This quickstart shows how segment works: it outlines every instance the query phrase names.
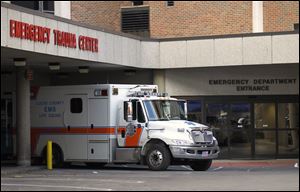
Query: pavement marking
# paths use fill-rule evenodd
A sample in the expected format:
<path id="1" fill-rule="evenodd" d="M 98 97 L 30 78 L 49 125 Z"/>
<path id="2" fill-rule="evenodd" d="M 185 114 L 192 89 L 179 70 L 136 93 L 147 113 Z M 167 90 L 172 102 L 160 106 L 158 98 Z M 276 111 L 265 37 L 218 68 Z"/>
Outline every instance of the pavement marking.
<path id="1" fill-rule="evenodd" d="M 181 167 L 190 171 L 194 171 L 192 169 L 184 165 L 181 166 Z"/>
<path id="2" fill-rule="evenodd" d="M 31 187 L 48 188 L 57 188 L 74 189 L 85 190 L 102 191 L 112 191 L 112 189 L 106 188 L 99 188 L 83 187 L 66 186 L 60 186 L 54 185 L 56 186 L 46 185 L 41 185 L 25 184 L 11 184 L 1 183 L 1 186 L 12 187 Z"/>
<path id="3" fill-rule="evenodd" d="M 214 169 L 212 170 L 215 171 L 223 169 L 223 167 L 218 167 Z"/>
<path id="4" fill-rule="evenodd" d="M 121 183 L 134 184 L 140 184 L 145 183 L 145 181 L 137 180 L 139 181 L 125 180 L 121 180 L 103 179 L 90 179 L 72 178 L 1 178 L 1 182 L 5 180 L 8 181 L 8 180 L 23 181 L 33 181 L 31 180 L 38 181 L 76 181 L 76 182 L 81 181 L 85 181 L 102 182 Z"/>

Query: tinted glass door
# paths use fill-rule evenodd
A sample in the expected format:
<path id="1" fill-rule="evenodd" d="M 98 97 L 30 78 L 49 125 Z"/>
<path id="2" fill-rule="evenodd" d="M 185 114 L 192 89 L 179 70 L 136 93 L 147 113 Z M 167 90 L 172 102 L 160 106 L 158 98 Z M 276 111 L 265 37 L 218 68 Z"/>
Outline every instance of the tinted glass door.
<path id="1" fill-rule="evenodd" d="M 275 113 L 276 115 L 275 103 L 255 103 L 254 106 L 254 114 L 255 142 L 255 157 L 258 158 L 265 158 L 270 157 L 274 158 L 276 154 L 276 118 Z"/>
<path id="2" fill-rule="evenodd" d="M 252 133 L 250 115 L 250 111 L 251 105 L 248 103 L 238 103 L 234 104 L 207 104 L 207 122 L 212 129 L 221 149 L 220 158 L 251 158 L 251 137 Z"/>
<path id="3" fill-rule="evenodd" d="M 230 140 L 229 144 L 230 148 L 229 147 L 231 159 L 232 158 L 250 158 L 251 156 L 251 147 L 252 129 L 250 116 L 251 112 L 250 111 L 251 105 L 248 103 L 238 103 L 234 104 L 231 104 L 230 107 L 230 126 L 228 131 L 229 131 Z"/>
<path id="4" fill-rule="evenodd" d="M 220 153 L 219 157 L 222 158 L 229 158 L 229 150 L 230 152 L 229 145 L 229 135 L 228 135 L 230 124 L 230 116 L 229 118 L 230 105 L 228 104 L 221 104 L 211 103 L 213 104 L 208 104 L 206 105 L 207 109 L 206 121 L 209 126 L 211 127 L 215 137 L 217 138 L 219 145 L 220 149 Z"/>

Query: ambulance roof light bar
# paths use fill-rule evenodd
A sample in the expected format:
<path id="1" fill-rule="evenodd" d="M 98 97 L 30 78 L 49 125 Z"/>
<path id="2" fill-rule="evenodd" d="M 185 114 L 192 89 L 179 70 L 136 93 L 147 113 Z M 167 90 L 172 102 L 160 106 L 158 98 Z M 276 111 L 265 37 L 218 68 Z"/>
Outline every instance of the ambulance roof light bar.
<path id="1" fill-rule="evenodd" d="M 155 92 L 143 91 L 138 91 L 134 92 L 128 95 L 130 97 L 148 97 L 152 96 L 161 97 L 168 97 L 168 93 L 159 93 Z"/>

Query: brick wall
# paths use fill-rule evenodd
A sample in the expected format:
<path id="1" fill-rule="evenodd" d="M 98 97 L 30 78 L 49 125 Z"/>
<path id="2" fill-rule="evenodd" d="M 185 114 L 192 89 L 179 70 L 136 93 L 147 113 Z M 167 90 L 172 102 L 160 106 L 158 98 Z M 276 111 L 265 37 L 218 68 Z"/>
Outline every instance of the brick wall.
<path id="1" fill-rule="evenodd" d="M 297 1 L 264 1 L 263 5 L 264 15 L 264 30 L 265 32 L 284 31 L 289 31 L 294 30 L 294 23 L 299 23 L 299 2 Z"/>
<path id="2" fill-rule="evenodd" d="M 120 7 L 125 6 L 131 5 L 131 1 L 72 1 L 71 4 L 71 18 L 72 20 L 81 22 L 92 25 L 97 26 L 116 31 L 120 31 Z"/>
<path id="3" fill-rule="evenodd" d="M 172 7 L 166 7 L 166 1 L 161 1 L 155 2 L 153 1 L 149 3 L 151 8 L 150 10 L 151 20 L 151 37 L 165 37 L 188 36 L 227 34 L 248 33 L 252 31 L 252 2 L 234 1 L 236 2 L 224 1 L 175 1 L 175 5 Z"/>
<path id="4" fill-rule="evenodd" d="M 144 5 L 149 5 L 150 9 L 150 34 L 152 38 L 177 37 L 212 35 L 247 33 L 252 33 L 252 1 L 174 1 L 176 5 L 168 7 L 165 1 L 144 1 Z M 133 5 L 131 1 L 72 1 L 71 6 L 71 15 L 73 20 L 117 31 L 121 31 L 121 7 L 129 6 Z M 284 31 L 293 30 L 293 24 L 299 22 L 299 3 L 296 1 L 264 1 L 264 32 L 277 31 Z"/>

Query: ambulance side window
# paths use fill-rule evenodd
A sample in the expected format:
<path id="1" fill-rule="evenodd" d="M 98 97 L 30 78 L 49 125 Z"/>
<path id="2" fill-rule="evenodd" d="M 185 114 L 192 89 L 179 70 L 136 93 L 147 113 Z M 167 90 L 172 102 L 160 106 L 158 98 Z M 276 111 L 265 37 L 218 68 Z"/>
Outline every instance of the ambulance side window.
<path id="1" fill-rule="evenodd" d="M 137 100 L 132 100 L 132 105 L 133 111 L 131 112 L 133 112 L 132 116 L 132 120 L 136 120 L 137 118 L 137 107 L 136 103 L 137 105 Z"/>
<path id="2" fill-rule="evenodd" d="M 141 123 L 145 123 L 145 118 L 144 114 L 143 109 L 140 102 L 138 102 L 137 108 L 138 122 Z"/>
<path id="3" fill-rule="evenodd" d="M 72 98 L 70 102 L 70 109 L 71 113 L 82 113 L 83 108 L 82 104 L 83 105 L 82 99 L 80 98 Z"/>

